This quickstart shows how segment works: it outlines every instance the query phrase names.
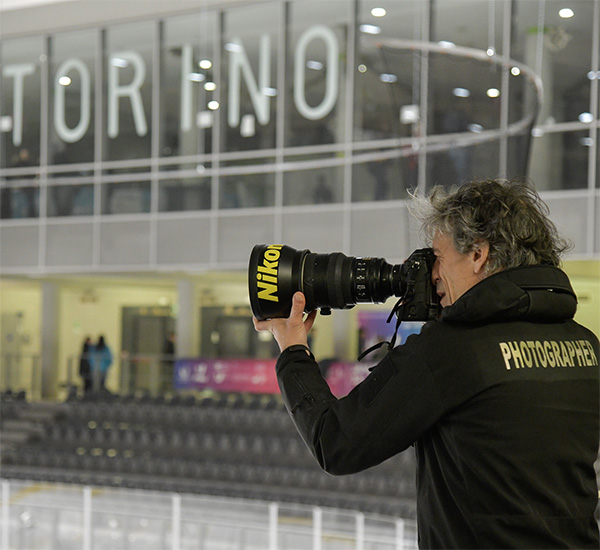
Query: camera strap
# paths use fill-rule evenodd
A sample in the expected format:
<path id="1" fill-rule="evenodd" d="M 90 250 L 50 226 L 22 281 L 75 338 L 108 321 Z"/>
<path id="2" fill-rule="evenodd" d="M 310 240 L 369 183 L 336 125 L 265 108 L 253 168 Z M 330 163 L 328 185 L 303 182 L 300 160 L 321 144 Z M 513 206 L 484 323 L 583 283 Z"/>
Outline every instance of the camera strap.
<path id="1" fill-rule="evenodd" d="M 404 300 L 408 294 L 408 290 L 396 303 L 390 313 L 386 322 L 390 323 L 395 313 L 396 315 L 396 324 L 394 332 L 390 341 L 382 341 L 372 346 L 363 352 L 358 356 L 357 360 L 360 361 L 369 354 L 385 345 L 388 347 L 388 352 L 393 349 L 402 320 L 402 310 L 404 306 Z"/>

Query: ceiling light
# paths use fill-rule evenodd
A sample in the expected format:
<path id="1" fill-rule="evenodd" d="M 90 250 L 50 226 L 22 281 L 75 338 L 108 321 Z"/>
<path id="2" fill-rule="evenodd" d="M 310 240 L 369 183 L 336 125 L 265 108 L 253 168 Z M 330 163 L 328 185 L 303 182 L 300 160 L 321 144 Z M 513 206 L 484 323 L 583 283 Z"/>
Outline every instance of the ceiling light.
<path id="1" fill-rule="evenodd" d="M 533 128 L 531 131 L 531 135 L 534 137 L 540 137 L 544 135 L 544 131 L 542 129 L 538 128 Z"/>
<path id="2" fill-rule="evenodd" d="M 578 118 L 580 122 L 586 123 L 590 123 L 593 122 L 594 118 L 593 114 L 588 112 L 584 112 L 580 114 Z"/>
<path id="3" fill-rule="evenodd" d="M 494 48 L 490 47 L 486 49 L 486 54 L 490 57 L 494 56 L 496 52 Z"/>
<path id="4" fill-rule="evenodd" d="M 495 98 L 499 97 L 500 93 L 500 91 L 496 88 L 490 88 L 486 91 L 486 95 L 491 98 Z"/>
<path id="5" fill-rule="evenodd" d="M 72 82 L 70 77 L 66 76 L 61 76 L 58 81 L 58 83 L 62 86 L 69 86 L 71 83 Z"/>
<path id="6" fill-rule="evenodd" d="M 191 73 L 188 75 L 188 79 L 195 82 L 203 82 L 206 78 L 204 74 L 198 73 Z"/>
<path id="7" fill-rule="evenodd" d="M 271 87 L 266 87 L 263 89 L 263 93 L 265 96 L 274 97 L 277 95 L 277 91 L 275 88 Z"/>
<path id="8" fill-rule="evenodd" d="M 482 125 L 475 123 L 470 123 L 468 126 L 468 130 L 471 132 L 475 133 L 479 133 L 483 132 L 484 129 Z"/>
<path id="9" fill-rule="evenodd" d="M 379 76 L 380 81 L 387 83 L 393 83 L 397 82 L 398 78 L 396 75 L 388 73 L 384 73 Z"/>
<path id="10" fill-rule="evenodd" d="M 358 71 L 361 73 L 365 73 L 367 70 L 367 66 L 363 64 L 360 64 L 358 67 Z"/>
<path id="11" fill-rule="evenodd" d="M 456 47 L 455 43 L 448 41 L 443 40 L 438 42 L 438 46 L 439 46 L 443 48 L 452 48 Z"/>
<path id="12" fill-rule="evenodd" d="M 583 137 L 579 140 L 580 142 L 580 144 L 587 147 L 591 147 L 594 145 L 594 141 L 593 138 L 589 137 Z"/>
<path id="13" fill-rule="evenodd" d="M 204 89 L 207 91 L 212 91 L 216 90 L 217 85 L 213 82 L 206 82 L 204 85 Z"/>
<path id="14" fill-rule="evenodd" d="M 366 24 L 362 24 L 359 28 L 360 31 L 366 34 L 369 34 L 376 35 L 381 33 L 381 29 L 379 26 Z"/>
<path id="15" fill-rule="evenodd" d="M 519 67 L 514 66 L 514 67 L 511 68 L 511 71 L 510 71 L 513 76 L 519 76 L 521 73 L 521 71 Z"/>
<path id="16" fill-rule="evenodd" d="M 128 66 L 128 61 L 124 59 L 115 57 L 111 59 L 111 63 L 112 65 L 117 67 L 124 68 Z"/>
<path id="17" fill-rule="evenodd" d="M 242 52 L 243 48 L 241 44 L 234 43 L 230 42 L 225 44 L 224 47 L 225 50 L 231 52 Z"/>
<path id="18" fill-rule="evenodd" d="M 458 87 L 453 90 L 453 95 L 457 97 L 461 97 L 465 98 L 470 96 L 471 94 L 469 90 L 465 88 L 459 87 Z"/>
<path id="19" fill-rule="evenodd" d="M 378 7 L 371 9 L 371 15 L 375 17 L 384 17 L 387 13 L 387 12 L 384 8 Z"/>
<path id="20" fill-rule="evenodd" d="M 200 68 L 206 70 L 211 68 L 212 67 L 212 63 L 211 61 L 207 59 L 202 59 L 198 64 Z"/>
<path id="21" fill-rule="evenodd" d="M 213 100 L 213 101 L 208 102 L 207 107 L 211 110 L 216 110 L 219 108 L 219 104 L 218 102 Z"/>
<path id="22" fill-rule="evenodd" d="M 315 60 L 308 60 L 306 63 L 307 68 L 314 70 L 322 70 L 323 66 L 324 65 L 320 62 Z"/>
<path id="23" fill-rule="evenodd" d="M 559 10 L 559 15 L 560 17 L 565 19 L 570 18 L 574 16 L 574 13 L 572 9 L 568 8 L 564 8 Z"/>

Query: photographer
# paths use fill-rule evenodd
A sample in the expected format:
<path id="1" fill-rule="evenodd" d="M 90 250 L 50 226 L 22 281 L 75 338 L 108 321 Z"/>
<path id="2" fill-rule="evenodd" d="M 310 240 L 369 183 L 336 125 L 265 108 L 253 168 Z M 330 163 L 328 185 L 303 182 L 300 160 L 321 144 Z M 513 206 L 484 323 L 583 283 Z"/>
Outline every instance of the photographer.
<path id="1" fill-rule="evenodd" d="M 282 351 L 276 366 L 281 392 L 296 427 L 323 470 L 338 475 L 365 470 L 414 445 L 417 458 L 417 500 L 419 543 L 421 548 L 599 548 L 599 535 L 594 513 L 599 499 L 594 464 L 599 452 L 599 346 L 597 336 L 572 320 L 578 303 L 567 276 L 558 268 L 560 255 L 568 248 L 547 216 L 547 208 L 533 189 L 524 184 L 492 180 L 466 183 L 450 194 L 437 187 L 428 197 L 413 197 L 413 208 L 436 255 L 431 275 L 443 308 L 439 318 L 425 324 L 420 332 L 390 351 L 363 382 L 342 399 L 333 397 L 307 345 L 307 334 L 315 321 L 315 310 L 303 318 L 305 297 L 295 292 L 289 318 L 254 321 L 255 329 L 272 331 Z"/>

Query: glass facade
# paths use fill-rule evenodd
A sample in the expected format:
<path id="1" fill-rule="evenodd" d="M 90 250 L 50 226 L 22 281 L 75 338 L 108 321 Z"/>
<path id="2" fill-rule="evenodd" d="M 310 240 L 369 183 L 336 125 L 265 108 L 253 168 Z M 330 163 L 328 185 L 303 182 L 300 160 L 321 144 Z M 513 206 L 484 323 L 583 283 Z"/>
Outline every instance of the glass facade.
<path id="1" fill-rule="evenodd" d="M 353 240 L 360 214 L 384 201 L 402 201 L 412 189 L 454 184 L 472 177 L 530 178 L 541 192 L 583 192 L 598 204 L 598 107 L 600 0 L 515 0 L 425 2 L 414 0 L 273 1 L 225 8 L 207 8 L 187 14 L 1 41 L 0 149 L 0 226 L 12 229 L 4 235 L 32 234 L 37 268 L 60 270 L 61 259 L 49 258 L 49 235 L 76 221 L 91 228 L 92 250 L 80 266 L 93 271 L 107 265 L 129 265 L 127 256 L 115 261 L 103 236 L 116 234 L 130 222 L 139 224 L 128 236 L 132 247 L 148 247 L 141 256 L 151 269 L 165 257 L 178 266 L 187 258 L 161 248 L 173 246 L 161 229 L 192 218 L 208 228 L 211 251 L 205 261 L 213 267 L 243 262 L 231 249 L 250 250 L 256 239 L 283 239 L 299 213 L 328 213 L 319 219 L 340 220 L 331 234 L 342 234 L 333 244 L 353 254 L 364 244 Z M 577 252 L 598 255 L 598 205 L 584 221 L 588 238 Z M 21 263 L 5 237 L 0 267 L 8 272 L 32 269 Z M 239 236 L 227 252 L 220 250 L 231 231 Z M 319 222 L 306 233 L 317 233 L 328 226 Z"/>

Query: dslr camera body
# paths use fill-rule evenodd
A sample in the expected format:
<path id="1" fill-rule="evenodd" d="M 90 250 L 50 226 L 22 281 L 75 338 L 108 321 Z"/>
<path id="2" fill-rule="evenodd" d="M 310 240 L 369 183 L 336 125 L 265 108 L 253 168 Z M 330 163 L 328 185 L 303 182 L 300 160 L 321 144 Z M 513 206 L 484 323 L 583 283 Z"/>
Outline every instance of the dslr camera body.
<path id="1" fill-rule="evenodd" d="M 431 280 L 431 272 L 435 257 L 431 248 L 419 249 L 413 252 L 403 264 L 391 265 L 382 258 L 362 258 L 347 256 L 342 253 L 317 254 L 307 250 L 297 250 L 286 245 L 270 244 L 262 244 L 254 246 L 250 257 L 248 275 L 249 293 L 252 313 L 258 320 L 289 317 L 293 294 L 300 290 L 306 297 L 305 313 L 320 308 L 322 314 L 330 314 L 332 309 L 348 309 L 359 303 L 383 303 L 392 295 L 400 298 L 394 309 L 399 321 L 425 321 L 436 318 L 440 311 L 439 299 Z"/>

